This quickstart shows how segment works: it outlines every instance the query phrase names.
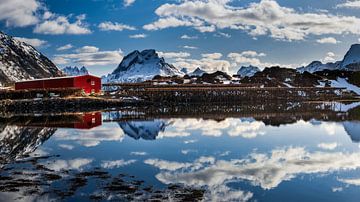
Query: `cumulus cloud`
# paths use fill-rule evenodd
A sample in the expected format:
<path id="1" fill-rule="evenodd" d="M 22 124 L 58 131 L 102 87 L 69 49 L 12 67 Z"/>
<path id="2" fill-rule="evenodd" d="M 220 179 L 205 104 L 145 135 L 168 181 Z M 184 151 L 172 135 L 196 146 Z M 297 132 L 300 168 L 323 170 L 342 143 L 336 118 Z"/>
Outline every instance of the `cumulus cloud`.
<path id="1" fill-rule="evenodd" d="M 251 65 L 256 66 L 261 68 L 273 66 L 281 66 L 292 67 L 292 65 L 285 65 L 274 63 L 270 63 L 261 61 L 260 58 L 266 56 L 266 54 L 264 53 L 259 53 L 255 51 L 249 50 L 248 51 L 244 51 L 239 53 L 233 52 L 228 54 L 227 56 L 230 60 L 231 61 L 233 66 L 235 67 L 247 65 Z"/>
<path id="2" fill-rule="evenodd" d="M 90 34 L 91 30 L 87 28 L 87 25 L 82 21 L 86 19 L 86 15 L 84 14 L 77 16 L 76 15 L 76 20 L 74 22 L 70 22 L 68 17 L 60 15 L 58 15 L 50 13 L 45 16 L 46 20 L 35 26 L 34 31 L 36 33 L 53 35 L 66 34 L 72 34 L 76 35 L 85 34 Z"/>
<path id="3" fill-rule="evenodd" d="M 218 59 L 219 59 L 223 56 L 222 55 L 221 53 L 209 53 L 205 54 L 202 54 L 202 57 L 204 58 L 211 59 L 215 59 L 213 60 Z"/>
<path id="4" fill-rule="evenodd" d="M 26 43 L 32 45 L 32 46 L 37 48 L 42 46 L 48 43 L 46 42 L 48 41 L 38 39 L 36 38 L 30 38 L 18 37 L 14 37 L 15 39 Z"/>
<path id="5" fill-rule="evenodd" d="M 184 34 L 186 35 L 183 35 L 179 38 L 184 39 L 188 39 L 189 40 L 194 39 L 198 39 L 198 36 L 191 36 Z"/>
<path id="6" fill-rule="evenodd" d="M 227 33 L 221 32 L 217 32 L 219 33 L 214 34 L 214 36 L 219 37 L 231 38 L 231 35 Z"/>
<path id="7" fill-rule="evenodd" d="M 227 60 L 216 59 L 209 57 L 203 57 L 200 59 L 180 58 L 176 58 L 174 62 L 172 62 L 173 65 L 179 68 L 185 68 L 189 70 L 190 71 L 192 71 L 199 67 L 205 71 L 210 73 L 213 72 L 218 71 L 229 72 L 230 64 Z"/>
<path id="8" fill-rule="evenodd" d="M 360 1 L 358 0 L 347 0 L 346 2 L 339 4 L 335 7 L 340 8 L 349 8 L 356 9 L 360 9 Z"/>
<path id="9" fill-rule="evenodd" d="M 60 51 L 69 50 L 69 49 L 73 48 L 73 45 L 71 44 L 67 44 L 63 46 L 61 46 L 55 50 Z"/>
<path id="10" fill-rule="evenodd" d="M 123 3 L 124 6 L 126 7 L 131 6 L 134 2 L 135 4 L 135 0 L 124 0 Z"/>
<path id="11" fill-rule="evenodd" d="M 336 142 L 332 142 L 334 143 L 321 143 L 317 145 L 319 148 L 327 150 L 333 150 L 339 146 Z"/>
<path id="12" fill-rule="evenodd" d="M 120 63 L 123 57 L 123 54 L 121 50 L 107 51 L 99 51 L 99 48 L 92 46 L 85 46 L 76 50 L 76 53 L 66 54 L 59 54 L 55 55 L 53 59 L 56 64 L 66 64 L 71 63 L 88 66 L 99 65 L 103 65 L 116 64 Z"/>
<path id="13" fill-rule="evenodd" d="M 328 63 L 328 62 L 332 62 L 336 61 L 335 56 L 336 58 L 336 54 L 332 52 L 328 52 L 323 60 L 323 62 Z"/>
<path id="14" fill-rule="evenodd" d="M 130 35 L 129 38 L 138 39 L 145 38 L 148 36 L 145 34 L 136 34 L 134 35 Z"/>
<path id="15" fill-rule="evenodd" d="M 115 31 L 132 30 L 136 30 L 136 28 L 132 26 L 119 23 L 115 22 L 105 21 L 107 22 L 103 22 L 98 25 L 98 28 L 102 31 Z"/>
<path id="16" fill-rule="evenodd" d="M 291 8 L 281 6 L 274 0 L 262 0 L 259 2 L 251 3 L 246 7 L 234 7 L 229 4 L 233 1 L 225 0 L 190 0 L 186 1 L 179 1 L 179 3 L 166 3 L 157 8 L 155 12 L 160 18 L 156 21 L 144 26 L 144 29 L 151 30 L 157 30 L 166 28 L 183 26 L 192 27 L 202 32 L 228 28 L 246 31 L 250 36 L 256 36 L 267 35 L 275 39 L 292 41 L 293 40 L 303 40 L 310 35 L 340 34 L 351 34 L 360 35 L 360 19 L 353 16 L 334 15 L 329 13 L 317 12 L 301 12 Z"/>
<path id="17" fill-rule="evenodd" d="M 190 57 L 191 54 L 186 52 L 163 52 L 159 51 L 157 52 L 160 57 L 163 57 L 168 59 L 175 58 L 185 58 Z"/>
<path id="18" fill-rule="evenodd" d="M 42 8 L 41 3 L 36 0 L 0 0 L 0 20 L 4 20 L 7 26 L 22 27 L 30 25 L 33 25 L 39 22 L 39 18 L 37 14 L 38 10 Z"/>
<path id="19" fill-rule="evenodd" d="M 186 45 L 184 46 L 183 47 L 183 48 L 188 49 L 194 49 L 192 50 L 197 49 L 198 49 L 198 48 L 194 46 L 190 46 Z"/>
<path id="20" fill-rule="evenodd" d="M 126 166 L 132 164 L 136 162 L 136 160 L 126 160 L 128 161 L 121 159 L 120 160 L 106 161 L 102 161 L 101 166 L 102 168 L 109 169 L 117 168 Z"/>
<path id="21" fill-rule="evenodd" d="M 99 48 L 98 48 L 94 46 L 84 46 L 76 50 L 76 52 L 81 53 L 94 53 L 99 51 Z"/>
<path id="22" fill-rule="evenodd" d="M 336 44 L 341 42 L 339 41 L 333 37 L 328 37 L 326 38 L 322 38 L 317 40 L 317 43 L 324 44 Z"/>

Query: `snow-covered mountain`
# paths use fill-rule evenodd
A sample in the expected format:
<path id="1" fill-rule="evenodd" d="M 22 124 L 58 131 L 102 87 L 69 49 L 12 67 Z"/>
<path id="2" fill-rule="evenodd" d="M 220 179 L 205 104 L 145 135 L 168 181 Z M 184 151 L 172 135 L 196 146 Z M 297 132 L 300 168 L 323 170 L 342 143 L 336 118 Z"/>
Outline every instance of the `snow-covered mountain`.
<path id="1" fill-rule="evenodd" d="M 198 67 L 199 68 L 197 68 L 192 72 L 188 75 L 190 76 L 201 76 L 205 73 L 207 72 L 203 70 Z"/>
<path id="2" fill-rule="evenodd" d="M 88 70 L 84 66 L 80 68 L 76 67 L 78 66 L 70 67 L 72 66 L 68 66 L 62 69 L 62 71 L 68 76 L 74 76 L 87 75 L 89 74 Z"/>
<path id="3" fill-rule="evenodd" d="M 350 49 L 346 54 L 344 57 L 344 58 L 341 63 L 341 69 L 355 71 L 360 71 L 360 44 L 353 44 Z"/>
<path id="4" fill-rule="evenodd" d="M 243 66 L 238 70 L 237 75 L 238 75 L 242 77 L 252 77 L 254 75 L 256 75 L 254 74 L 260 71 L 260 69 L 259 68 L 255 66 L 250 65 L 248 66 Z"/>
<path id="5" fill-rule="evenodd" d="M 144 50 L 140 52 L 136 50 L 124 57 L 122 61 L 116 69 L 110 74 L 103 78 L 103 83 L 118 82 L 138 82 L 152 79 L 155 75 L 166 76 L 183 75 L 185 74 L 172 65 L 165 62 L 164 58 L 159 57 L 155 50 L 150 49 L 148 50 Z"/>
<path id="6" fill-rule="evenodd" d="M 320 71 L 329 70 L 335 70 L 340 68 L 341 63 L 340 61 L 333 63 L 327 63 L 325 64 L 319 61 L 314 61 L 308 65 L 304 67 L 301 67 L 297 69 L 300 73 L 304 73 L 306 71 L 312 73 Z"/>
<path id="7" fill-rule="evenodd" d="M 309 64 L 309 65 L 297 68 L 297 70 L 301 73 L 305 72 L 306 71 L 312 73 L 320 71 L 329 70 L 335 70 L 356 71 L 360 71 L 360 44 L 353 44 L 349 50 L 344 57 L 342 61 L 338 61 L 333 63 L 327 63 L 325 64 L 319 61 L 314 61 Z"/>
<path id="8" fill-rule="evenodd" d="M 32 46 L 28 44 L 15 39 L 12 37 L 0 32 L 0 86 L 8 85 L 17 81 L 24 80 L 40 78 L 52 77 L 63 76 L 63 73 L 57 68 L 55 64 L 46 57 L 39 52 Z"/>

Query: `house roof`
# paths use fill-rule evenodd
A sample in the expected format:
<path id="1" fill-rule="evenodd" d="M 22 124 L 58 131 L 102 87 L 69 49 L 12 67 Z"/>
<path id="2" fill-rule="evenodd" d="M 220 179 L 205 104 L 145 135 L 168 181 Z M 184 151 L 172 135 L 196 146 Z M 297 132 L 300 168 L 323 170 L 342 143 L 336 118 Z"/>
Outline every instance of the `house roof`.
<path id="1" fill-rule="evenodd" d="M 53 80 L 65 79 L 68 79 L 80 77 L 92 77 L 100 79 L 101 78 L 93 75 L 81 75 L 79 76 L 70 76 L 56 77 L 46 78 L 36 79 L 21 81 L 15 82 L 18 83 L 28 82 L 37 81 Z"/>

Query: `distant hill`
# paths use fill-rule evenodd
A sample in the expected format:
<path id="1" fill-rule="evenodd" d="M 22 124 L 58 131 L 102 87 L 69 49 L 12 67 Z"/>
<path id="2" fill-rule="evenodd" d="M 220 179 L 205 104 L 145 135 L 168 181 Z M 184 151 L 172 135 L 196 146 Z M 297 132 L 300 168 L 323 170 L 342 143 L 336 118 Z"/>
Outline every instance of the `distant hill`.
<path id="1" fill-rule="evenodd" d="M 63 76 L 63 73 L 57 68 L 55 64 L 46 57 L 39 52 L 32 46 L 24 42 L 17 40 L 10 36 L 0 32 L 0 86 L 5 86 L 10 85 L 16 81 L 34 79 L 42 78 Z"/>

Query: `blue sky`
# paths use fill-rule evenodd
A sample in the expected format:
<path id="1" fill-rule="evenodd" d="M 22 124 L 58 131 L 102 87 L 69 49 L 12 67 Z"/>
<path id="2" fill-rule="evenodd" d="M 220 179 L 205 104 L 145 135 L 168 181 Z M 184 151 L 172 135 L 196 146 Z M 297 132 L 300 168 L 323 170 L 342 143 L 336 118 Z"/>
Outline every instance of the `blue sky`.
<path id="1" fill-rule="evenodd" d="M 60 67 L 72 65 L 85 66 L 95 75 L 103 75 L 112 72 L 120 62 L 123 56 L 134 50 L 155 49 L 169 62 L 180 68 L 186 67 L 190 70 L 200 67 L 208 71 L 222 70 L 233 73 L 243 65 L 255 65 L 262 68 L 273 65 L 296 67 L 309 63 L 314 60 L 320 60 L 324 62 L 331 62 L 341 59 L 352 44 L 360 42 L 360 1 L 338 0 L 315 1 L 311 0 L 294 1 L 282 0 L 167 0 L 46 0 L 0 0 L 0 29 L 6 33 L 33 44 L 39 50 L 51 59 Z"/>

